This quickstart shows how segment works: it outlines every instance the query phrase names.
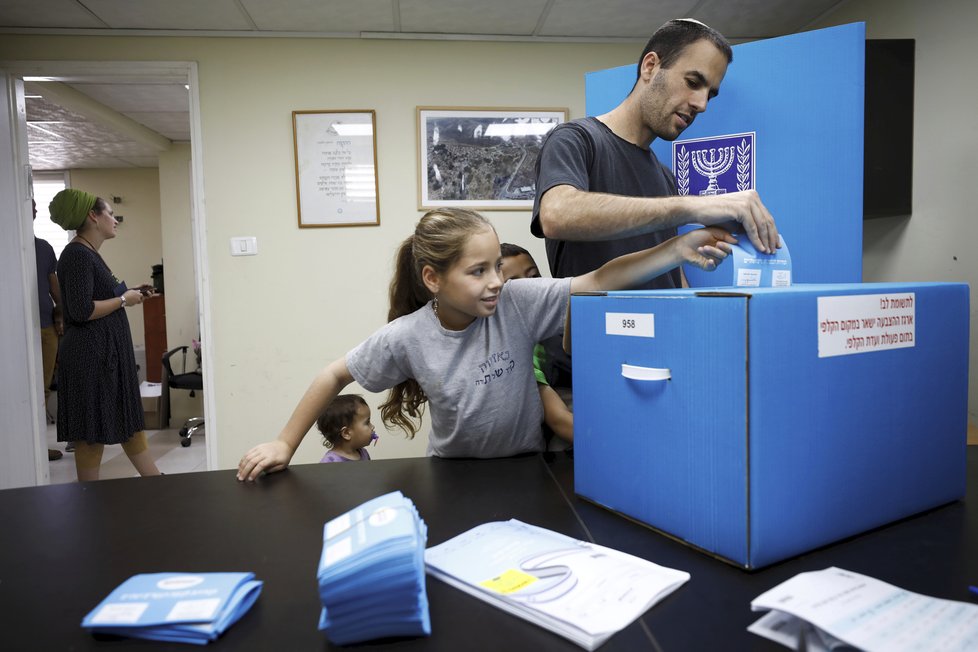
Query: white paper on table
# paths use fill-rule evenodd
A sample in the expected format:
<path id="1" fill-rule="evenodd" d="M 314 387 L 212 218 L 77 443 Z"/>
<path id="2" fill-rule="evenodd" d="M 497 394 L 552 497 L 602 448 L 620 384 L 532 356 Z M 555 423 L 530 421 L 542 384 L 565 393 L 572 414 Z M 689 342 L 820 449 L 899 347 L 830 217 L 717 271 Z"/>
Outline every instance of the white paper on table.
<path id="1" fill-rule="evenodd" d="M 689 573 L 664 567 L 634 556 L 517 521 L 485 523 L 426 551 L 425 560 L 430 574 L 501 609 L 559 633 L 588 649 L 593 649 L 630 623 L 689 579 Z M 500 584 L 507 584 L 508 589 L 498 590 Z"/>
<path id="2" fill-rule="evenodd" d="M 757 597 L 751 604 L 753 611 L 775 610 L 801 619 L 828 634 L 860 649 L 883 652 L 920 651 L 964 652 L 978 650 L 978 605 L 930 597 L 904 590 L 871 577 L 833 567 L 825 570 L 799 574 Z M 759 621 L 755 625 L 764 630 L 764 625 Z"/>

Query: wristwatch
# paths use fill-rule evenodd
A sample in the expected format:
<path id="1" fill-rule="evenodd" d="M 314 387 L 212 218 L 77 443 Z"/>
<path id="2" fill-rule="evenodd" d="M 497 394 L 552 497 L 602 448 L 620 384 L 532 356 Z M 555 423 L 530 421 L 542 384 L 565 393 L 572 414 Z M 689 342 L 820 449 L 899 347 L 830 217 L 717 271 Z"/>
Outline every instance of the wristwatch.
<path id="1" fill-rule="evenodd" d="M 123 294 L 124 295 L 120 295 L 121 303 L 121 307 L 124 308 L 127 306 L 125 295 Z"/>

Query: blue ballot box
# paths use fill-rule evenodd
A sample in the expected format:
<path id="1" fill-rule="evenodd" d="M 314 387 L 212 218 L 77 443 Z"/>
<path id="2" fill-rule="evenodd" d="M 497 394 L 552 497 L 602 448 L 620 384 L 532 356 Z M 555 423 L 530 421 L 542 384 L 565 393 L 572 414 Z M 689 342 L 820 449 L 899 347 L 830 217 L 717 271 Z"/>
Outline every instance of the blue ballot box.
<path id="1" fill-rule="evenodd" d="M 805 285 L 777 288 L 615 292 L 572 296 L 575 434 L 575 486 L 577 494 L 747 570 L 758 568 L 963 497 L 965 485 L 969 312 L 969 289 L 962 283 Z"/>

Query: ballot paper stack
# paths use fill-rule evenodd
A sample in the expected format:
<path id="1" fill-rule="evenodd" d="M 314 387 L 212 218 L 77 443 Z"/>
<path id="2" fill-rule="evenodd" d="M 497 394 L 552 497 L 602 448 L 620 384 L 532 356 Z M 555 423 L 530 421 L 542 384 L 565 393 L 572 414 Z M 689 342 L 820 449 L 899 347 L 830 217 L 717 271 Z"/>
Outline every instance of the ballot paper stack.
<path id="1" fill-rule="evenodd" d="M 125 581 L 82 620 L 82 627 L 96 634 L 110 634 L 142 639 L 184 643 L 205 644 L 216 639 L 245 614 L 256 601 L 262 589 L 262 582 L 254 579 L 254 573 L 170 573 L 139 574 Z"/>
<path id="2" fill-rule="evenodd" d="M 378 497 L 326 523 L 322 553 L 318 569 L 319 592 L 323 606 L 319 626 L 334 644 L 343 645 L 383 637 L 430 635 L 430 624 L 424 572 L 424 552 L 427 530 L 413 503 L 398 491 Z"/>
<path id="3" fill-rule="evenodd" d="M 483 524 L 428 550 L 425 557 L 429 573 L 451 585 L 503 610 L 554 632 L 589 650 L 594 649 L 690 579 L 689 573 L 664 567 L 634 556 L 514 520 Z"/>
<path id="4" fill-rule="evenodd" d="M 940 650 L 944 652 L 972 652 L 978 649 L 978 604 L 934 598 L 908 591 L 867 576 L 833 567 L 824 570 L 799 574 L 757 597 L 751 604 L 752 610 L 771 610 L 749 627 L 749 631 L 793 649 L 802 649 L 812 652 L 826 652 L 844 647 L 853 647 L 870 652 L 907 652 L 925 650 Z"/>

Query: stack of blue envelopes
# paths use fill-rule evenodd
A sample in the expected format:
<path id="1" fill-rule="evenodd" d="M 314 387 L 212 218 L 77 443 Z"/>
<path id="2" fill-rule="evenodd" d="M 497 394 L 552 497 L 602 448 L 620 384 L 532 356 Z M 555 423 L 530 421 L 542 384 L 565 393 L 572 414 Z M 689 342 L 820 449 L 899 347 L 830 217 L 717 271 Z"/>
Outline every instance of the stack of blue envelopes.
<path id="1" fill-rule="evenodd" d="M 159 641 L 205 644 L 216 639 L 247 612 L 261 593 L 262 582 L 255 580 L 253 573 L 170 573 L 139 574 L 125 581 L 82 620 L 82 627 L 96 634 L 110 634 Z"/>
<path id="2" fill-rule="evenodd" d="M 326 523 L 322 553 L 318 569 L 319 592 L 323 605 L 319 626 L 333 643 L 343 645 L 377 638 L 430 635 L 430 623 L 425 583 L 424 557 L 427 529 L 413 503 L 398 491 L 375 498 Z"/>

